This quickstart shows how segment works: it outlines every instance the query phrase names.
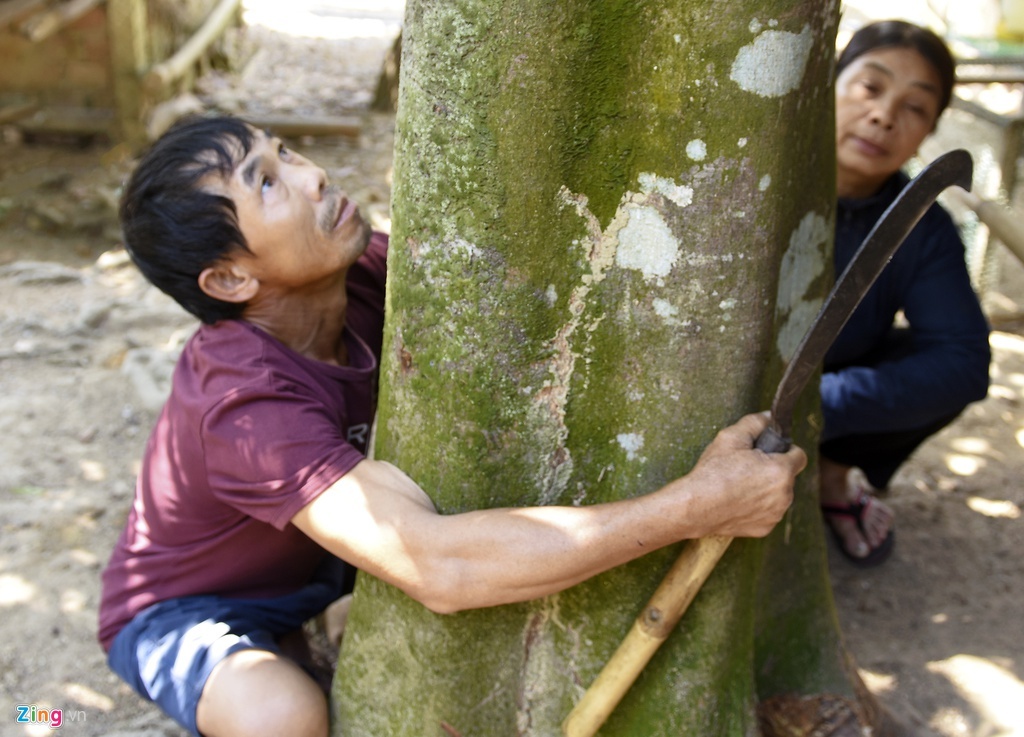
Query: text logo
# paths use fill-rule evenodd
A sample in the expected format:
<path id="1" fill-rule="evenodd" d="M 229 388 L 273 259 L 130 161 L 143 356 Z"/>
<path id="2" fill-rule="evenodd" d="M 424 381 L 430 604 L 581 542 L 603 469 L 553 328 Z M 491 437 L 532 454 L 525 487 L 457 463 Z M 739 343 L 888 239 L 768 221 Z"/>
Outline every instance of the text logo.
<path id="1" fill-rule="evenodd" d="M 65 720 L 65 709 L 49 709 L 41 708 L 34 704 L 20 704 L 15 707 L 16 713 L 16 723 L 23 724 L 43 725 L 53 729 L 62 727 Z M 86 715 L 84 711 L 67 712 L 67 721 L 85 721 Z"/>

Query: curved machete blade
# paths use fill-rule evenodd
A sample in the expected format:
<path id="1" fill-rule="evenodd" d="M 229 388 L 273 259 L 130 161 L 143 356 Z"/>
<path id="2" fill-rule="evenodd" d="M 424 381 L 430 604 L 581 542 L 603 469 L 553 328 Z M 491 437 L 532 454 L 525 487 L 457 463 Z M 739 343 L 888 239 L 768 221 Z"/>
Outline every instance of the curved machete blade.
<path id="1" fill-rule="evenodd" d="M 909 182 L 877 222 L 838 279 L 810 328 L 797 348 L 780 381 L 771 408 L 772 423 L 757 440 L 756 447 L 769 452 L 783 452 L 789 448 L 793 408 L 798 397 L 850 316 L 909 233 L 943 190 L 954 184 L 970 191 L 973 171 L 973 161 L 968 151 L 957 149 L 938 157 Z"/>

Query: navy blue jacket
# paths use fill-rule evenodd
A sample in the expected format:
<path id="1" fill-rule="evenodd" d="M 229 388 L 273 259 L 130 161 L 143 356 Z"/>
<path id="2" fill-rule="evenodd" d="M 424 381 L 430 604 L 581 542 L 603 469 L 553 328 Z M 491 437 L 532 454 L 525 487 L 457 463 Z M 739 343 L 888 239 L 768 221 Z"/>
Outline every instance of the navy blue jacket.
<path id="1" fill-rule="evenodd" d="M 915 429 L 960 412 L 967 404 L 985 398 L 989 381 L 989 328 L 969 279 L 962 242 L 950 215 L 937 204 L 930 208 L 902 245 L 841 332 L 825 358 L 821 392 L 825 426 L 822 441 L 846 436 Z M 902 173 L 895 174 L 875 196 L 862 200 L 838 199 L 834 261 L 837 278 L 870 230 L 909 179 Z M 890 334 L 897 313 L 902 310 L 909 325 L 910 349 L 900 355 L 878 356 L 878 348 Z"/>

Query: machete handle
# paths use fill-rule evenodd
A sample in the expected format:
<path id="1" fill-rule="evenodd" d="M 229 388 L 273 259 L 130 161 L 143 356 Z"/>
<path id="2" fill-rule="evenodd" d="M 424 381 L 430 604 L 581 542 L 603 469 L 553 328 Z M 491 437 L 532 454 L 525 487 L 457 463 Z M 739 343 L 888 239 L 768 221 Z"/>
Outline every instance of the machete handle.
<path id="1" fill-rule="evenodd" d="M 778 432 L 773 425 L 769 425 L 757 438 L 754 447 L 766 453 L 785 453 L 791 448 L 791 440 Z"/>

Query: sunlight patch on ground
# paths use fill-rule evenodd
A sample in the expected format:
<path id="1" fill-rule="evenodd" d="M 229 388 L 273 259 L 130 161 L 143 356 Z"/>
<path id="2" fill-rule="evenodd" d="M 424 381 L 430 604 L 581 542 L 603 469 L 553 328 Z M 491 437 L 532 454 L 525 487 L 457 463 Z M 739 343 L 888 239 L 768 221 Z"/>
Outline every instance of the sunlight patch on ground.
<path id="1" fill-rule="evenodd" d="M 2 574 L 0 578 L 0 607 L 5 607 L 28 603 L 38 594 L 37 587 L 30 583 L 20 576 L 13 574 Z"/>
<path id="2" fill-rule="evenodd" d="M 953 473 L 959 476 L 974 476 L 985 464 L 985 460 L 976 457 L 958 454 L 946 454 L 945 459 L 947 468 Z"/>
<path id="3" fill-rule="evenodd" d="M 1008 387 L 1006 387 L 996 383 L 992 383 L 989 388 L 989 396 L 1011 401 L 1018 399 L 1018 392 Z"/>
<path id="4" fill-rule="evenodd" d="M 1006 500 L 992 500 L 974 496 L 968 498 L 967 502 L 967 506 L 974 511 L 985 516 L 1012 519 L 1018 519 L 1021 514 L 1020 508 L 1013 502 Z"/>
<path id="5" fill-rule="evenodd" d="M 987 439 L 975 437 L 960 437 L 952 440 L 950 444 L 954 449 L 961 453 L 982 455 L 991 451 L 991 444 Z"/>
<path id="6" fill-rule="evenodd" d="M 1013 352 L 1024 355 L 1024 337 L 1004 332 L 993 331 L 990 335 L 990 345 L 994 348 Z"/>
<path id="7" fill-rule="evenodd" d="M 111 698 L 92 689 L 82 684 L 76 683 L 66 683 L 63 688 L 64 694 L 69 698 L 73 700 L 77 705 L 106 712 L 112 711 L 114 707 L 114 702 Z"/>
<path id="8" fill-rule="evenodd" d="M 868 689 L 873 693 L 877 695 L 881 695 L 892 691 L 896 689 L 898 685 L 896 676 L 889 674 L 876 673 L 865 669 L 858 669 L 858 672 Z"/>
<path id="9" fill-rule="evenodd" d="M 998 735 L 1002 737 L 1024 737 L 1024 711 L 1019 707 L 1024 701 L 1024 684 L 1009 670 L 982 658 L 961 654 L 942 661 L 930 662 L 927 667 L 929 671 L 946 677 L 975 708 L 980 717 L 986 720 L 987 724 L 981 725 L 978 734 Z"/>
<path id="10" fill-rule="evenodd" d="M 335 39 L 368 38 L 394 38 L 398 33 L 404 13 L 404 0 L 293 0 L 286 2 L 279 0 L 243 0 L 243 19 L 246 24 L 262 26 L 284 34 L 300 37 Z"/>
<path id="11" fill-rule="evenodd" d="M 98 566 L 101 562 L 99 557 L 90 551 L 80 548 L 76 548 L 69 551 L 69 557 L 75 562 L 85 566 Z"/>
<path id="12" fill-rule="evenodd" d="M 107 477 L 107 473 L 105 467 L 101 462 L 92 460 L 86 460 L 82 459 L 79 464 L 83 478 L 90 481 L 104 481 Z"/>
<path id="13" fill-rule="evenodd" d="M 85 611 L 88 601 L 86 594 L 80 590 L 74 589 L 62 591 L 61 596 L 60 607 L 61 611 L 67 614 Z"/>

